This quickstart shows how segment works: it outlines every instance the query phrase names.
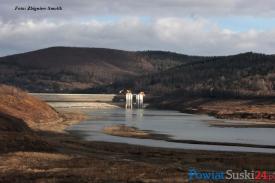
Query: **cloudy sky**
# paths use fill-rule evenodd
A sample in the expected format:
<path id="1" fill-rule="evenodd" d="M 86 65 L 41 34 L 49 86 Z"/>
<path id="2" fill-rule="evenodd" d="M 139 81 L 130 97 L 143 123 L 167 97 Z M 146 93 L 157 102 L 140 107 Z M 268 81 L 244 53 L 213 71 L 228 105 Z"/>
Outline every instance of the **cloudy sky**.
<path id="1" fill-rule="evenodd" d="M 31 0 L 0 0 L 0 56 L 29 51 L 54 46 L 100 47 L 130 50 L 165 50 L 194 55 L 225 55 L 251 51 L 271 54 L 275 54 L 275 0 L 269 0 L 150 0 Z M 62 11 L 37 11 L 15 10 L 15 6 L 24 8 L 29 6 L 40 7 L 50 7 L 62 6 Z"/>

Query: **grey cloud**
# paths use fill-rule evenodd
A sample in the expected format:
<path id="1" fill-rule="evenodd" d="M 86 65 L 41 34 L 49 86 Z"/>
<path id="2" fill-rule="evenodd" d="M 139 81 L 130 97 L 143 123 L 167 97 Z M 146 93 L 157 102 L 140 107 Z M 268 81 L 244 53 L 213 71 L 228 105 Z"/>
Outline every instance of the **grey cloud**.
<path id="1" fill-rule="evenodd" d="M 84 23 L 55 23 L 48 21 L 27 21 L 23 23 L 14 25 L 12 24 L 1 24 L 0 29 L 0 49 L 0 54 L 3 55 L 33 50 L 53 46 L 73 46 L 96 47 L 103 47 L 130 50 L 145 50 L 149 49 L 158 50 L 167 50 L 196 55 L 224 55 L 242 52 L 251 51 L 270 53 L 274 53 L 275 37 L 275 30 L 263 31 L 250 30 L 245 32 L 234 32 L 230 30 L 221 29 L 213 23 L 205 19 L 198 19 L 194 20 L 178 18 L 159 18 L 148 24 L 141 21 L 137 18 L 127 18 L 116 22 L 104 23 L 95 20 Z"/>
<path id="2" fill-rule="evenodd" d="M 255 0 L 155 0 L 141 0 L 137 1 L 123 0 L 35 0 L 1 0 L 0 13 L 0 56 L 52 46 L 75 46 L 104 47 L 131 50 L 144 50 L 148 49 L 159 50 L 167 50 L 196 55 L 219 55 L 230 54 L 248 51 L 253 51 L 269 53 L 273 53 L 275 44 L 275 29 L 263 31 L 250 30 L 243 32 L 234 32 L 234 30 L 225 30 L 209 20 L 213 17 L 235 16 L 241 18 L 244 16 L 252 16 L 271 18 L 275 16 L 275 4 L 274 0 L 259 1 Z M 17 11 L 13 10 L 15 6 L 29 6 L 62 6 L 64 11 L 45 11 L 39 12 Z M 96 16 L 118 16 L 119 20 L 107 22 L 96 19 Z M 143 16 L 151 17 L 150 22 L 145 22 L 139 19 Z"/>

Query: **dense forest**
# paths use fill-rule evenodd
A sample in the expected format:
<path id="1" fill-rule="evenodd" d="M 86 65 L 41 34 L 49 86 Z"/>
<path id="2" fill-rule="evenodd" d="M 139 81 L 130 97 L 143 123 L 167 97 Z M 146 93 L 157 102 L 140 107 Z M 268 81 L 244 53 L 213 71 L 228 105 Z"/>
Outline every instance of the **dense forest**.
<path id="1" fill-rule="evenodd" d="M 123 82 L 120 81 L 109 86 L 105 86 L 94 88 L 90 91 L 112 92 L 124 86 L 126 86 L 135 90 L 143 90 L 148 93 L 159 95 L 175 94 L 193 96 L 218 97 L 236 97 L 275 96 L 275 55 L 268 55 L 253 53 L 250 52 L 232 56 L 216 57 L 206 58 L 200 61 L 186 63 L 157 73 L 153 73 Z"/>
<path id="2" fill-rule="evenodd" d="M 233 56 L 212 58 L 208 60 L 199 62 L 189 63 L 175 68 L 169 69 L 166 71 L 141 78 L 135 81 L 134 86 L 137 88 L 146 88 L 149 92 L 160 93 L 167 93 L 171 92 L 182 91 L 188 94 L 216 97 L 222 96 L 220 97 L 263 96 L 270 96 L 275 94 L 275 56 L 251 53 L 246 53 Z"/>

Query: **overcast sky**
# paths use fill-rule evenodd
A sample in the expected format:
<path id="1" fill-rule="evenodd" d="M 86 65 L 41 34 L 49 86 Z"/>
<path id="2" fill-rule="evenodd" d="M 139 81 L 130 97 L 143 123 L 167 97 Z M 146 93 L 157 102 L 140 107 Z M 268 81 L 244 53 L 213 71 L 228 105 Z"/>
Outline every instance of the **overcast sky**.
<path id="1" fill-rule="evenodd" d="M 165 50 L 194 55 L 225 55 L 251 51 L 271 54 L 275 54 L 275 0 L 269 0 L 155 0 L 36 0 L 0 0 L 0 56 L 29 51 L 54 46 L 100 47 L 130 50 Z M 20 7 L 36 6 L 34 7 L 52 7 L 61 6 L 63 10 L 59 11 L 37 11 L 15 10 L 15 6 Z"/>

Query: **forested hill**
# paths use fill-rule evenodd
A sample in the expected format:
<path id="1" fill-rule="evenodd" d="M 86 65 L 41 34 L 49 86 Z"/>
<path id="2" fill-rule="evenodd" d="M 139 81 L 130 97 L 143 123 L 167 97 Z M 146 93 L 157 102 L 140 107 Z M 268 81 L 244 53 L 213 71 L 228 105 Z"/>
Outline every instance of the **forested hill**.
<path id="1" fill-rule="evenodd" d="M 174 92 L 184 94 L 189 94 L 201 96 L 218 96 L 222 97 L 239 96 L 270 96 L 275 94 L 275 56 L 271 55 L 259 54 L 250 52 L 231 56 L 213 57 L 203 57 L 191 56 L 169 52 L 159 51 L 144 51 L 136 52 L 99 48 L 52 47 L 50 48 L 0 58 L 0 83 L 17 86 L 32 92 L 78 92 L 95 93 L 116 92 L 124 88 L 130 88 L 136 91 L 141 90 L 154 94 L 162 95 Z"/>
<path id="2" fill-rule="evenodd" d="M 109 85 L 115 82 L 133 78 L 138 76 L 160 72 L 182 64 L 205 59 L 204 57 L 189 56 L 170 52 L 154 51 L 134 52 L 119 50 L 99 48 L 85 48 L 63 47 L 54 47 L 25 53 L 13 55 L 0 58 L 0 83 L 12 85 L 34 92 L 69 92 L 91 88 L 103 85 Z"/>
<path id="3" fill-rule="evenodd" d="M 275 96 L 275 55 L 267 55 L 248 52 L 232 56 L 208 58 L 202 61 L 192 62 L 175 67 L 159 73 L 151 74 L 137 78 L 126 83 L 129 88 L 133 88 L 137 90 L 143 89 L 148 93 L 154 93 L 158 95 L 162 95 L 175 92 L 181 95 L 195 95 L 200 96 L 223 97 L 255 96 Z M 126 84 L 119 82 L 109 87 L 105 87 L 110 91 L 121 87 Z"/>

